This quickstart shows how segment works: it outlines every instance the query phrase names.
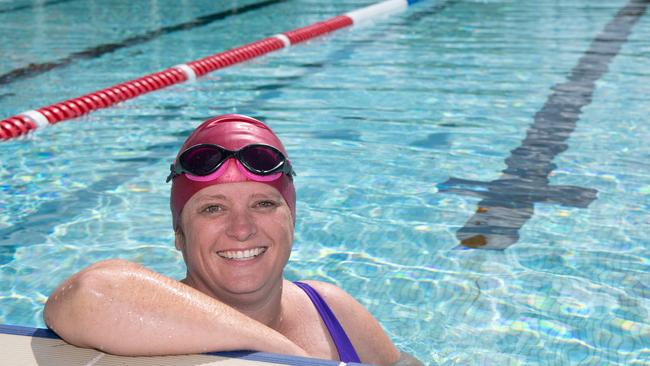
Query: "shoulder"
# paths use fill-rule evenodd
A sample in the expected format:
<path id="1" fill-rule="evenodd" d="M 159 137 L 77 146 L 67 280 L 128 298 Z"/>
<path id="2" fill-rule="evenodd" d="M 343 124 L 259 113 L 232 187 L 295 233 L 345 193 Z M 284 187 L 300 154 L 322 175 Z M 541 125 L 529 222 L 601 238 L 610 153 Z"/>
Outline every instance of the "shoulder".
<path id="1" fill-rule="evenodd" d="M 337 286 L 329 283 L 309 280 L 310 281 L 301 281 L 311 286 L 325 301 L 335 314 L 337 318 L 342 324 L 347 332 L 347 326 L 360 326 L 366 321 L 376 321 L 369 311 L 353 297 L 344 290 Z"/>
<path id="2" fill-rule="evenodd" d="M 335 285 L 328 283 L 320 281 L 308 280 L 300 281 L 309 285 L 313 288 L 327 301 L 329 306 L 335 305 L 335 303 L 352 301 L 356 302 L 353 297 L 342 289 Z M 332 300 L 331 302 L 328 300 Z"/>
<path id="3" fill-rule="evenodd" d="M 325 301 L 334 313 L 349 337 L 363 362 L 380 365 L 387 365 L 395 362 L 399 357 L 399 353 L 377 320 L 365 307 L 344 290 L 335 285 L 318 281 L 301 281 L 313 287 Z"/>
<path id="4" fill-rule="evenodd" d="M 309 285 L 317 291 L 320 296 L 324 299 L 330 308 L 334 311 L 338 319 L 349 320 L 355 323 L 360 323 L 366 320 L 371 320 L 376 321 L 367 309 L 352 296 L 338 286 L 325 282 L 308 280 L 310 281 L 300 281 Z"/>

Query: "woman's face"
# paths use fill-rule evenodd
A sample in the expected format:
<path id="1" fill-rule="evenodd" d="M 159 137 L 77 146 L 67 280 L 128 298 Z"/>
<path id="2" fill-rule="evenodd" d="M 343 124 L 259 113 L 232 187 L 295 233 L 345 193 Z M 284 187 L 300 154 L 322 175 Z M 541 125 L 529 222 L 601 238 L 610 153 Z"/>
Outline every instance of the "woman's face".
<path id="1" fill-rule="evenodd" d="M 268 297 L 271 292 L 281 286 L 283 277 L 283 270 L 289 258 L 293 237 L 293 223 L 290 210 L 280 193 L 269 185 L 256 182 L 241 182 L 213 185 L 205 188 L 198 192 L 186 203 L 181 215 L 182 234 L 176 233 L 176 247 L 181 250 L 188 269 L 188 276 L 185 282 L 205 293 L 228 303 L 243 301 L 247 302 Z"/>

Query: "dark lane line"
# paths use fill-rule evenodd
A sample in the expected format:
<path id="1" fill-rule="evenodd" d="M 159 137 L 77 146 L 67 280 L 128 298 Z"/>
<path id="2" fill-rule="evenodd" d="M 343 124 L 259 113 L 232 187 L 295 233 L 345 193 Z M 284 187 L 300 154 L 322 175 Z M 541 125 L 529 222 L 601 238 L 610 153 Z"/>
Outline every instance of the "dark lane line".
<path id="1" fill-rule="evenodd" d="M 185 31 L 208 25 L 216 21 L 225 19 L 231 16 L 238 15 L 253 11 L 269 6 L 288 1 L 289 0 L 268 0 L 257 3 L 238 7 L 227 10 L 199 17 L 189 21 L 175 25 L 163 27 L 138 35 L 127 38 L 119 42 L 101 44 L 91 48 L 76 52 L 58 60 L 44 63 L 32 63 L 26 66 L 15 69 L 7 73 L 0 75 L 0 85 L 7 85 L 19 80 L 30 78 L 44 73 L 56 68 L 66 66 L 76 61 L 84 59 L 92 59 L 114 51 L 148 42 L 161 36 L 181 31 Z"/>
<path id="2" fill-rule="evenodd" d="M 0 9 L 0 14 L 13 12 L 20 11 L 28 9 L 42 8 L 47 6 L 59 4 L 73 1 L 77 1 L 75 0 L 53 0 L 49 1 L 46 1 L 40 4 L 28 4 L 16 6 L 12 8 L 2 9 Z"/>
<path id="3" fill-rule="evenodd" d="M 453 178 L 437 186 L 440 191 L 473 196 L 482 198 L 475 213 L 456 234 L 462 245 L 466 247 L 490 249 L 505 249 L 519 240 L 519 229 L 534 215 L 534 204 L 540 202 L 558 204 L 571 207 L 586 208 L 597 196 L 597 190 L 572 186 L 549 186 L 549 175 L 556 167 L 552 160 L 568 148 L 566 141 L 575 128 L 583 107 L 591 103 L 596 81 L 608 71 L 608 65 L 619 52 L 635 24 L 646 11 L 649 0 L 632 0 L 617 13 L 594 40 L 573 69 L 567 81 L 556 85 L 542 109 L 535 114 L 533 123 L 527 131 L 526 137 L 520 146 L 511 151 L 511 155 L 505 160 L 507 167 L 499 179 L 489 182 L 476 181 Z"/>

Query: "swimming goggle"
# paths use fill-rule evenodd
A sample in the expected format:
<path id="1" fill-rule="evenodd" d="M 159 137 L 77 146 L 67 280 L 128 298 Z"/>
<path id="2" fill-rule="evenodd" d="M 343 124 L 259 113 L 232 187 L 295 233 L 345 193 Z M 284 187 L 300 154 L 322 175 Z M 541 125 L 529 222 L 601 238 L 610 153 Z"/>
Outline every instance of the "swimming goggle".
<path id="1" fill-rule="evenodd" d="M 170 167 L 171 171 L 165 182 L 168 182 L 179 175 L 185 173 L 188 179 L 198 181 L 210 181 L 218 178 L 227 168 L 229 158 L 234 157 L 241 172 L 250 179 L 257 181 L 271 181 L 277 179 L 284 173 L 291 178 L 295 174 L 288 159 L 277 149 L 271 146 L 262 144 L 253 144 L 245 146 L 236 151 L 229 150 L 215 144 L 200 144 L 187 148 Z"/>

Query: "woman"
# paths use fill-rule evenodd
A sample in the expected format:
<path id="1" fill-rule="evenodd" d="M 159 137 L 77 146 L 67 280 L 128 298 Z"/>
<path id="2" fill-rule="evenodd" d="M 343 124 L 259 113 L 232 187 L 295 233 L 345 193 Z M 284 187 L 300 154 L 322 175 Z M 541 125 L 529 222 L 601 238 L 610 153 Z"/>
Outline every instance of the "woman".
<path id="1" fill-rule="evenodd" d="M 186 278 L 179 282 L 125 260 L 108 260 L 97 263 L 74 275 L 57 288 L 47 301 L 44 314 L 47 325 L 69 343 L 121 355 L 168 355 L 233 350 L 253 350 L 380 365 L 403 364 L 420 364 L 416 359 L 397 350 L 378 323 L 366 309 L 340 288 L 323 282 L 309 281 L 292 283 L 282 277 L 291 251 L 295 219 L 295 193 L 292 168 L 283 145 L 272 131 L 260 121 L 242 115 L 224 115 L 203 122 L 189 137 L 182 146 L 168 178 L 172 181 L 171 206 L 176 248 L 182 252 L 187 268 Z"/>

